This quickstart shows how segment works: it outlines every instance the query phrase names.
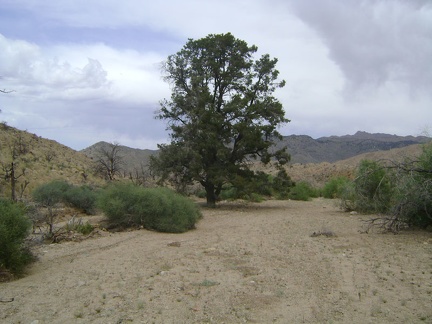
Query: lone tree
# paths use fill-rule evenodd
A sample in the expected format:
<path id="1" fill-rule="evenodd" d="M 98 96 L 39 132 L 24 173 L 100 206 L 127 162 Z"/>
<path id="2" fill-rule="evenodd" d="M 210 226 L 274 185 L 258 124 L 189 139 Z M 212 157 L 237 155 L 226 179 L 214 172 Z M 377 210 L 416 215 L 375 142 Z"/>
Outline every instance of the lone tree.
<path id="1" fill-rule="evenodd" d="M 275 90 L 284 86 L 286 81 L 277 81 L 279 73 L 275 68 L 278 59 L 273 59 L 267 54 L 255 61 L 252 56 L 257 50 L 257 46 L 250 46 L 244 41 L 236 39 L 231 33 L 208 36 L 198 40 L 189 39 L 181 51 L 168 57 L 163 67 L 166 82 L 170 83 L 172 90 L 171 100 L 162 100 L 160 110 L 156 118 L 167 120 L 172 143 L 159 145 L 160 152 L 157 157 L 152 157 L 150 167 L 156 175 L 160 176 L 162 181 L 168 180 L 179 189 L 197 181 L 205 188 L 208 205 L 214 206 L 224 184 L 229 183 L 234 185 L 232 179 L 240 177 L 249 178 L 254 177 L 247 164 L 250 159 L 259 159 L 266 164 L 274 157 L 282 164 L 290 160 L 285 148 L 277 151 L 271 149 L 274 139 L 282 137 L 277 130 L 278 125 L 289 122 L 285 117 L 282 105 L 273 95 Z"/>
<path id="2" fill-rule="evenodd" d="M 95 168 L 97 173 L 101 175 L 110 181 L 114 180 L 117 175 L 121 175 L 121 172 L 123 168 L 123 157 L 121 154 L 121 147 L 119 143 L 113 142 L 115 143 L 107 143 L 106 145 L 102 145 L 98 150 L 96 154 Z"/>

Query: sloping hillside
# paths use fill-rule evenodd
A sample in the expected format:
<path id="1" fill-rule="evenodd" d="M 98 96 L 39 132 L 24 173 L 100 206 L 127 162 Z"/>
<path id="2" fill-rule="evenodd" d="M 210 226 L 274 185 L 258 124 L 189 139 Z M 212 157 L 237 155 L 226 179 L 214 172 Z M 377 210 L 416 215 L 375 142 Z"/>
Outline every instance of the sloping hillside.
<path id="1" fill-rule="evenodd" d="M 350 158 L 360 154 L 405 147 L 410 145 L 430 142 L 430 138 L 423 136 L 414 137 L 412 136 L 401 136 L 377 133 L 377 135 L 359 131 L 353 135 L 338 136 L 322 137 L 317 139 L 304 135 L 297 135 L 285 136 L 281 142 L 277 143 L 277 147 L 287 146 L 292 158 L 292 163 L 307 163 L 334 162 Z"/>
<path id="2" fill-rule="evenodd" d="M 141 170 L 142 167 L 147 168 L 149 162 L 150 156 L 157 154 L 159 152 L 156 150 L 142 149 L 136 149 L 125 146 L 119 145 L 119 155 L 122 160 L 122 167 L 126 174 L 135 172 L 135 170 Z M 101 141 L 85 149 L 80 151 L 80 152 L 84 154 L 91 159 L 96 160 L 101 150 L 105 150 L 109 148 L 112 144 L 102 141 Z"/>
<path id="3" fill-rule="evenodd" d="M 36 186 L 54 179 L 63 179 L 74 184 L 101 184 L 102 180 L 96 177 L 92 173 L 92 161 L 83 154 L 61 144 L 55 141 L 42 138 L 34 134 L 1 124 L 0 127 L 0 195 L 9 197 L 11 190 L 10 183 L 12 165 L 17 184 L 16 188 L 18 197 L 27 197 Z"/>
<path id="4" fill-rule="evenodd" d="M 282 140 L 276 143 L 277 149 L 287 145 L 288 151 L 291 155 L 291 163 L 317 163 L 326 162 L 333 163 L 337 161 L 344 160 L 365 153 L 383 151 L 405 147 L 411 145 L 425 143 L 432 139 L 422 136 L 415 137 L 411 136 L 402 136 L 383 134 L 372 134 L 364 132 L 358 132 L 352 135 L 324 137 L 316 139 L 306 135 L 296 135 L 284 136 Z M 120 146 L 120 155 L 123 156 L 124 168 L 126 172 L 132 172 L 135 170 L 147 165 L 151 155 L 157 154 L 158 150 L 139 149 L 135 149 L 124 146 Z M 109 143 L 105 142 L 99 142 L 81 151 L 90 158 L 96 158 L 100 150 L 108 147 Z"/>
<path id="5" fill-rule="evenodd" d="M 350 178 L 354 178 L 357 166 L 364 159 L 379 161 L 389 161 L 400 162 L 408 158 L 413 159 L 421 154 L 422 150 L 422 144 L 413 144 L 405 147 L 371 152 L 360 154 L 350 158 L 333 163 L 327 162 L 302 164 L 298 163 L 291 164 L 287 169 L 287 171 L 294 181 L 305 181 L 315 186 L 322 186 L 333 177 L 338 176 L 346 176 Z"/>

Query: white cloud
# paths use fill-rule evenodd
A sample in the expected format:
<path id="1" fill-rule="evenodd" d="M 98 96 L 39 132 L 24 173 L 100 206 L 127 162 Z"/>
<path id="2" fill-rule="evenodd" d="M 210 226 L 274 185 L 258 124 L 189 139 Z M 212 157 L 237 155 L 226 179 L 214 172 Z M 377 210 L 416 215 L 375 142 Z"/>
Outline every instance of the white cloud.
<path id="1" fill-rule="evenodd" d="M 432 6 L 425 1 L 408 1 L 404 0 L 386 1 L 355 1 L 351 0 L 343 1 L 324 0 L 320 1 L 305 0 L 303 1 L 291 1 L 292 6 L 299 17 L 315 29 L 322 36 L 329 48 L 329 55 L 343 71 L 347 82 L 347 89 L 350 93 L 355 92 L 360 88 L 373 89 L 384 85 L 388 82 L 407 84 L 412 92 L 421 91 L 429 92 L 432 87 L 432 69 L 425 69 L 432 56 Z"/>
<path id="2" fill-rule="evenodd" d="M 170 96 L 169 87 L 161 79 L 160 62 L 183 47 L 188 38 L 199 38 L 211 33 L 232 32 L 235 36 L 259 47 L 259 53 L 267 53 L 279 59 L 278 68 L 288 85 L 276 93 L 292 122 L 281 129 L 282 134 L 308 134 L 315 137 L 353 133 L 360 130 L 405 134 L 417 132 L 432 116 L 431 101 L 432 71 L 429 67 L 432 54 L 432 7 L 427 0 L 343 0 L 283 0 L 159 1 L 126 0 L 120 3 L 112 0 L 62 1 L 3 0 L 0 7 L 14 14 L 24 13 L 26 19 L 43 23 L 37 33 L 20 25 L 23 41 L 0 36 L 0 62 L 1 88 L 16 89 L 16 93 L 2 96 L 2 117 L 17 127 L 43 130 L 46 137 L 55 136 L 59 141 L 76 148 L 90 145 L 99 140 L 119 140 L 132 146 L 153 144 L 167 137 L 163 121 L 153 120 L 159 101 Z M 10 20 L 12 32 L 14 20 Z"/>

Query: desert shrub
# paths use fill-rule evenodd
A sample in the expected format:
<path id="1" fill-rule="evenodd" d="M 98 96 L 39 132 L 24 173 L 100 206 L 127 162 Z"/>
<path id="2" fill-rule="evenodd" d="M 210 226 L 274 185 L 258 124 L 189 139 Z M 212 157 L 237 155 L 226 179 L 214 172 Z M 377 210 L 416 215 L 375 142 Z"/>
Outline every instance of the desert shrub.
<path id="1" fill-rule="evenodd" d="M 282 170 L 279 170 L 276 176 L 272 180 L 272 186 L 273 196 L 278 199 L 286 199 L 289 197 L 289 193 L 291 189 L 295 184 L 287 173 L 285 169 L 280 169 Z"/>
<path id="2" fill-rule="evenodd" d="M 0 199 L 0 268 L 5 268 L 16 274 L 20 274 L 24 268 L 32 259 L 32 255 L 24 245 L 24 241 L 28 234 L 32 224 L 25 214 L 25 209 L 23 205 L 9 201 L 4 199 Z"/>
<path id="3" fill-rule="evenodd" d="M 432 226 L 432 144 L 424 145 L 422 154 L 414 161 L 408 161 L 398 166 L 395 173 L 396 183 L 394 191 L 394 203 L 391 209 L 391 213 L 395 220 L 403 222 L 409 226 L 416 226 L 423 227 Z"/>
<path id="4" fill-rule="evenodd" d="M 291 189 L 288 195 L 289 199 L 307 201 L 318 196 L 318 191 L 309 184 L 310 183 L 304 182 L 299 182 L 293 187 Z"/>
<path id="5" fill-rule="evenodd" d="M 282 169 L 274 176 L 261 171 L 255 172 L 249 171 L 248 173 L 240 174 L 233 178 L 230 184 L 226 185 L 219 196 L 221 200 L 229 200 L 242 199 L 255 202 L 260 202 L 264 200 L 264 197 L 274 197 L 278 199 L 287 199 L 290 189 L 294 184 L 286 171 Z"/>
<path id="6" fill-rule="evenodd" d="M 97 192 L 88 186 L 70 186 L 64 193 L 62 199 L 67 205 L 71 206 L 80 210 L 89 215 L 95 214 L 96 203 L 97 197 Z"/>
<path id="7" fill-rule="evenodd" d="M 54 209 L 58 204 L 64 200 L 65 193 L 72 187 L 67 182 L 59 180 L 55 180 L 48 183 L 40 185 L 33 190 L 32 195 L 35 202 L 42 206 L 47 207 L 48 213 L 45 219 L 49 227 L 49 231 L 48 235 L 50 236 L 53 234 L 54 220 L 55 214 Z"/>
<path id="8" fill-rule="evenodd" d="M 324 186 L 321 191 L 323 197 L 328 199 L 341 198 L 346 186 L 350 181 L 347 177 L 341 176 L 339 177 L 335 177 L 329 180 Z"/>
<path id="9" fill-rule="evenodd" d="M 354 211 L 356 208 L 356 194 L 355 189 L 354 182 L 350 181 L 344 184 L 340 189 L 340 208 L 346 211 Z"/>
<path id="10" fill-rule="evenodd" d="M 71 185 L 66 182 L 62 180 L 55 180 L 48 183 L 40 185 L 34 189 L 32 195 L 34 200 L 43 206 L 52 207 L 59 203 L 63 201 L 66 192 L 71 189 Z"/>
<path id="11" fill-rule="evenodd" d="M 84 223 L 86 224 L 81 223 L 75 224 L 68 224 L 66 228 L 67 228 L 68 231 L 75 231 L 84 235 L 87 235 L 91 233 L 94 229 L 94 227 L 88 222 Z"/>
<path id="12" fill-rule="evenodd" d="M 384 213 L 388 211 L 390 207 L 392 198 L 394 184 L 392 182 L 392 176 L 390 171 L 375 161 L 365 160 L 360 162 L 358 169 L 357 176 L 354 182 L 355 194 L 355 208 L 357 211 L 370 213 L 373 212 Z"/>
<path id="13" fill-rule="evenodd" d="M 101 192 L 98 202 L 99 207 L 105 214 L 111 224 L 125 226 L 144 226 L 145 228 L 163 232 L 171 232 L 175 233 L 184 232 L 194 228 L 197 221 L 201 218 L 201 214 L 197 206 L 189 199 L 166 188 L 148 188 L 138 187 L 128 184 L 113 184 Z"/>
<path id="14" fill-rule="evenodd" d="M 235 187 L 231 186 L 225 186 L 222 190 L 219 196 L 220 200 L 232 200 L 239 199 L 240 197 L 239 193 L 238 195 L 238 191 Z"/>

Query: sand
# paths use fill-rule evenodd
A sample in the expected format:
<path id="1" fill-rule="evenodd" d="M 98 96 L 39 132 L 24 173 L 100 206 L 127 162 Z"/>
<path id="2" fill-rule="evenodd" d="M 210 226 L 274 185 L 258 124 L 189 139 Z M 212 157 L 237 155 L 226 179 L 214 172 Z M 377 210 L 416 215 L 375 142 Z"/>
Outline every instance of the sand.
<path id="1" fill-rule="evenodd" d="M 402 232 L 398 234 L 382 234 L 375 230 L 366 233 L 364 221 L 370 216 L 349 214 L 340 211 L 333 200 L 316 199 L 309 202 L 283 201 L 268 201 L 261 203 L 222 203 L 215 209 L 202 208 L 204 217 L 197 225 L 197 229 L 183 234 L 165 234 L 142 230 L 112 233 L 99 230 L 83 241 L 34 246 L 38 258 L 24 278 L 0 284 L 0 323 L 267 323 L 432 323 L 432 233 L 416 231 Z"/>

